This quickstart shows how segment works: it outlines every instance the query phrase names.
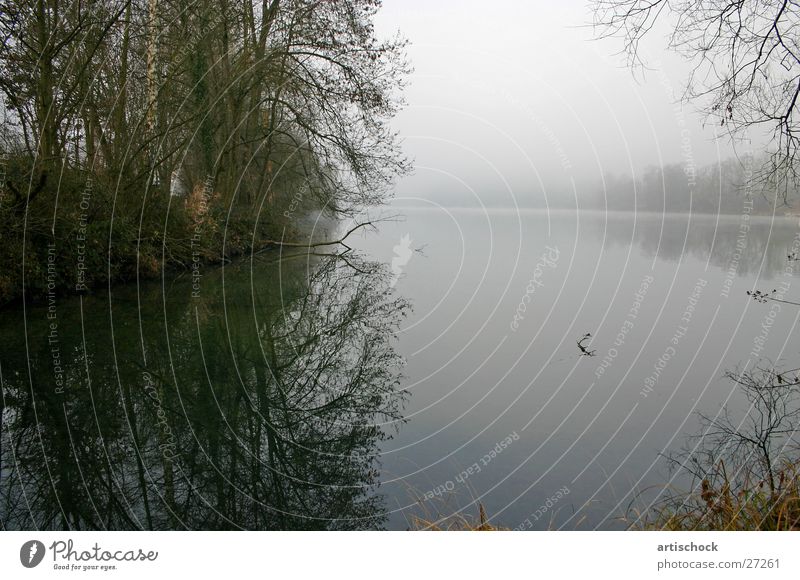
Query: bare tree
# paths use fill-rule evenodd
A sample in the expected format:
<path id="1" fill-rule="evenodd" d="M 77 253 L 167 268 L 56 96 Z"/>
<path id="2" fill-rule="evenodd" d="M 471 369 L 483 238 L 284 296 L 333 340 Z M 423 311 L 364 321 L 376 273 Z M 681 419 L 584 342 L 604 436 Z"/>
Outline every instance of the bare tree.
<path id="1" fill-rule="evenodd" d="M 0 265 L 28 263 L 35 278 L 41 254 L 20 259 L 24 247 L 38 254 L 43 239 L 75 240 L 74 227 L 83 220 L 109 252 L 96 245 L 99 260 L 110 254 L 116 258 L 111 278 L 125 279 L 144 264 L 146 275 L 154 274 L 163 263 L 186 265 L 199 224 L 203 222 L 203 259 L 214 260 L 258 246 L 296 224 L 298 216 L 311 209 L 341 215 L 354 215 L 362 205 L 377 205 L 387 198 L 393 179 L 410 167 L 388 122 L 401 104 L 400 89 L 408 69 L 402 38 L 379 39 L 373 28 L 379 0 L 79 0 L 0 0 L 0 93 L 8 119 L 1 132 L 12 153 L 3 187 L 14 194 L 0 199 L 0 228 L 14 235 L 0 250 Z M 15 269 L 9 277 L 0 276 L 0 299 L 21 294 L 22 272 Z M 82 197 L 90 188 L 92 201 L 85 217 L 80 209 Z M 76 252 L 59 261 L 67 273 L 77 271 L 69 262 Z M 224 221 L 237 229 L 232 237 L 216 226 Z"/>
<path id="2" fill-rule="evenodd" d="M 746 463 L 757 467 L 752 475 L 767 483 L 772 494 L 780 492 L 779 474 L 781 461 L 796 453 L 800 412 L 800 388 L 796 370 L 782 371 L 765 365 L 750 371 L 728 371 L 725 376 L 739 387 L 748 404 L 748 412 L 741 418 L 733 418 L 726 407 L 718 416 L 712 417 L 701 415 L 701 421 L 705 427 L 703 435 L 704 444 L 720 450 L 721 455 L 731 458 L 733 463 Z"/>
<path id="3" fill-rule="evenodd" d="M 769 364 L 749 369 L 727 371 L 725 376 L 736 385 L 746 404 L 746 410 L 737 415 L 727 405 L 714 415 L 699 414 L 701 429 L 687 440 L 683 450 L 665 456 L 676 473 L 689 476 L 691 492 L 663 488 L 645 513 L 635 512 L 635 521 L 641 525 L 663 529 L 794 529 L 800 519 L 796 504 L 798 490 L 797 463 L 800 411 L 800 369 L 780 370 Z"/>
<path id="4" fill-rule="evenodd" d="M 662 25 L 669 28 L 669 46 L 687 58 L 693 66 L 684 96 L 699 103 L 702 109 L 733 137 L 744 136 L 750 128 L 763 127 L 773 135 L 769 158 L 752 179 L 780 187 L 785 197 L 789 185 L 797 183 L 800 148 L 800 122 L 798 118 L 797 101 L 800 94 L 800 47 L 798 43 L 798 26 L 800 22 L 800 5 L 790 1 L 716 0 L 700 2 L 688 0 L 593 0 L 594 24 L 600 37 L 622 37 L 629 65 L 642 66 L 641 41 Z"/>

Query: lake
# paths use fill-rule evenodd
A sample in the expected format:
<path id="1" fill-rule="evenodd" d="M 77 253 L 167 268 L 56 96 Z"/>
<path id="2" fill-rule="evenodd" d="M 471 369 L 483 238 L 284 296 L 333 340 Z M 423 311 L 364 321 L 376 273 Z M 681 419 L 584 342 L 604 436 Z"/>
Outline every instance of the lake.
<path id="1" fill-rule="evenodd" d="M 493 524 L 516 529 L 624 529 L 669 485 L 686 485 L 661 456 L 681 449 L 699 428 L 698 411 L 713 416 L 725 405 L 735 414 L 747 410 L 725 371 L 776 363 L 791 369 L 800 366 L 799 306 L 753 300 L 745 292 L 777 290 L 785 300 L 800 300 L 793 252 L 800 250 L 800 226 L 796 218 L 637 214 L 562 211 L 451 209 L 436 207 L 397 207 L 381 213 L 403 215 L 347 238 L 354 251 L 332 257 L 324 246 L 311 253 L 265 252 L 220 268 L 207 267 L 164 281 L 119 286 L 92 296 L 52 296 L 43 304 L 4 310 L 0 324 L 0 376 L 3 388 L 1 517 L 5 528 L 134 529 L 407 529 L 417 517 L 432 521 L 459 514 L 475 517 L 480 503 Z"/>

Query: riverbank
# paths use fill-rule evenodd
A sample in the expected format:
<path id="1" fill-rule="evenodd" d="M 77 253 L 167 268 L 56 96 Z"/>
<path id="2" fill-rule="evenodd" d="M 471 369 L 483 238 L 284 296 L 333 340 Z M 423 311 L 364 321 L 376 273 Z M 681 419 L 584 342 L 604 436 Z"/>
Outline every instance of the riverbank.
<path id="1" fill-rule="evenodd" d="M 637 519 L 633 529 L 667 531 L 800 531 L 800 462 L 788 463 L 777 471 L 778 486 L 771 490 L 767 480 L 745 477 L 735 481 L 726 471 L 725 465 L 720 461 L 700 483 L 697 489 L 690 492 L 673 494 Z M 730 466 L 731 473 L 740 473 L 742 469 Z M 755 465 L 745 466 L 745 471 L 753 471 Z"/>
<path id="2" fill-rule="evenodd" d="M 56 185 L 45 177 L 38 190 L 34 186 L 26 196 L 19 194 L 13 182 L 8 181 L 0 200 L 0 226 L 5 234 L 0 249 L 0 308 L 13 307 L 23 299 L 39 303 L 58 296 L 95 292 L 99 288 L 186 272 L 197 278 L 202 269 L 221 265 L 243 255 L 268 247 L 276 239 L 303 239 L 302 215 L 309 207 L 295 207 L 293 213 L 265 200 L 260 213 L 257 209 L 231 210 L 220 205 L 212 181 L 207 181 L 184 195 L 165 195 L 154 190 L 141 208 L 127 207 L 111 188 L 88 175 L 75 172 L 64 174 Z"/>

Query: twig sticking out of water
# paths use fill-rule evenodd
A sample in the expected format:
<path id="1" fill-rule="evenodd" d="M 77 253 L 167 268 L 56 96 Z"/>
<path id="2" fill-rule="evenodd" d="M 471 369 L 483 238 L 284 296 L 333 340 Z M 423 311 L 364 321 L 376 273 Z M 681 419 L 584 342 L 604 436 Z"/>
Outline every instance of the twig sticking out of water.
<path id="1" fill-rule="evenodd" d="M 589 350 L 584 346 L 584 342 L 591 339 L 591 333 L 587 333 L 577 341 L 577 345 L 581 352 L 581 356 L 595 356 L 595 350 Z"/>

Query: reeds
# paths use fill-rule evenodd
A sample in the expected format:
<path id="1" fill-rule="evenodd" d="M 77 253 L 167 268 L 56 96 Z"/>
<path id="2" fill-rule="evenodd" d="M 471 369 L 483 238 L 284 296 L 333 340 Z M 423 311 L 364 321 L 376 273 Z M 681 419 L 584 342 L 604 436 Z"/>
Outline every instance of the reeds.
<path id="1" fill-rule="evenodd" d="M 413 530 L 428 531 L 502 531 L 508 529 L 495 526 L 489 522 L 483 505 L 478 502 L 478 517 L 472 515 L 460 512 L 452 515 L 440 517 L 433 517 L 429 515 L 419 516 L 413 515 L 411 518 L 411 527 Z"/>
<path id="2" fill-rule="evenodd" d="M 657 504 L 643 517 L 637 519 L 636 527 L 643 529 L 679 531 L 694 530 L 731 530 L 750 531 L 765 530 L 769 531 L 800 530 L 800 463 L 786 464 L 776 471 L 774 480 L 771 487 L 769 480 L 745 477 L 732 481 L 721 461 L 691 492 L 673 495 Z"/>

